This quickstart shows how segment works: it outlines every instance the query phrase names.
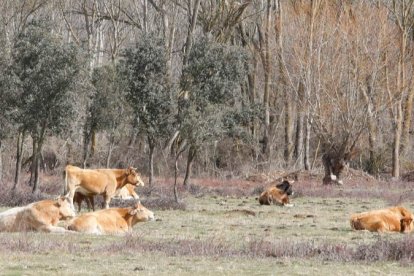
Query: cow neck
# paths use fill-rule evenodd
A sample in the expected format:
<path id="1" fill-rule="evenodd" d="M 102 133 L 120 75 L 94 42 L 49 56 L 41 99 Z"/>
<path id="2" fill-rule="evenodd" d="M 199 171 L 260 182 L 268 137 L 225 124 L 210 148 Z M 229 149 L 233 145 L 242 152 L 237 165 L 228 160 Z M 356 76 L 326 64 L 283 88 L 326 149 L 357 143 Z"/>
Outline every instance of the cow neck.
<path id="1" fill-rule="evenodd" d="M 128 208 L 124 210 L 126 211 L 125 214 L 123 216 L 126 222 L 127 222 L 128 228 L 132 228 L 132 227 L 134 224 L 134 215 L 131 215 L 130 212 L 131 210 L 132 212 L 133 208 Z"/>
<path id="2" fill-rule="evenodd" d="M 128 175 L 126 174 L 126 170 L 122 170 L 122 173 L 120 175 L 116 176 L 117 188 L 118 189 L 119 189 L 126 185 L 127 183 L 127 179 Z"/>

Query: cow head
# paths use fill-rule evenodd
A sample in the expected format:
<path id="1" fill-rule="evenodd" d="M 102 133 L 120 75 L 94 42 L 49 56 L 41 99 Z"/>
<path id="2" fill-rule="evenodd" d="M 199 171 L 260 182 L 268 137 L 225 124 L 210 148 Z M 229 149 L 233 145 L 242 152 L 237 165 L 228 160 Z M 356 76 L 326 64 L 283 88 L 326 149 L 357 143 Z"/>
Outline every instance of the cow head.
<path id="1" fill-rule="evenodd" d="M 127 169 L 126 170 L 126 174 L 127 180 L 126 182 L 131 184 L 135 186 L 144 186 L 144 183 L 141 178 L 139 173 L 138 173 L 136 168 L 130 167 Z"/>
<path id="2" fill-rule="evenodd" d="M 146 208 L 139 202 L 134 205 L 134 207 L 129 211 L 129 215 L 133 216 L 135 222 L 143 222 L 153 220 L 155 219 L 154 214 L 154 213 Z"/>
<path id="3" fill-rule="evenodd" d="M 76 216 L 75 212 L 72 207 L 68 198 L 63 196 L 59 196 L 55 201 L 55 204 L 54 204 L 59 210 L 59 215 L 62 220 L 68 219 Z"/>
<path id="4" fill-rule="evenodd" d="M 401 226 L 400 224 L 401 233 L 408 233 L 412 231 L 414 227 L 413 226 L 413 221 L 412 217 L 405 217 L 407 218 L 403 218 L 400 220 Z"/>
<path id="5" fill-rule="evenodd" d="M 282 190 L 285 194 L 289 195 L 293 195 L 294 193 L 292 189 L 292 185 L 291 184 L 295 181 L 290 181 L 282 179 L 282 183 L 281 183 L 275 186 L 279 189 Z"/>

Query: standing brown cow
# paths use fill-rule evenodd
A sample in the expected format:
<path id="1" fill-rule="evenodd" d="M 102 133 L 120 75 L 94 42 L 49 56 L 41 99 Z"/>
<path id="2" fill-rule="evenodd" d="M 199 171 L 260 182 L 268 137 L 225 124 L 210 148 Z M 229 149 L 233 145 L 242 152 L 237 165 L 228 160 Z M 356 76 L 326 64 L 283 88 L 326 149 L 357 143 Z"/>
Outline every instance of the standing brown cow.
<path id="1" fill-rule="evenodd" d="M 65 169 L 66 173 L 66 180 L 65 186 L 72 208 L 74 208 L 73 201 L 76 191 L 86 196 L 95 195 L 104 195 L 105 208 L 109 208 L 109 203 L 116 192 L 127 184 L 131 184 L 135 186 L 140 185 L 144 185 L 139 173 L 137 172 L 135 168 L 130 167 L 126 169 L 83 169 L 68 164 Z"/>
<path id="2" fill-rule="evenodd" d="M 135 186 L 130 184 L 126 184 L 125 186 L 120 189 L 116 190 L 116 192 L 113 198 L 118 198 L 122 200 L 128 200 L 133 199 L 138 200 L 139 198 L 138 194 L 135 191 Z M 75 195 L 73 199 L 74 203 L 76 203 L 78 207 L 78 212 L 82 211 L 81 210 L 82 202 L 85 201 L 87 205 L 88 210 L 90 211 L 91 209 L 95 212 L 95 208 L 94 195 L 92 194 L 85 195 L 79 192 L 75 192 Z M 144 185 L 139 185 L 142 186 Z"/>

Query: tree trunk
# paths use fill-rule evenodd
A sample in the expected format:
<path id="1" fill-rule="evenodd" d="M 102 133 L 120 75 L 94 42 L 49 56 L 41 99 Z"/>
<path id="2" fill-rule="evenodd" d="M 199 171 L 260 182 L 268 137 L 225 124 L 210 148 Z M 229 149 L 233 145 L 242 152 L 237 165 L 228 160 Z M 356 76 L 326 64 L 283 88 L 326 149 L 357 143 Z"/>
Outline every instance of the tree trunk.
<path id="1" fill-rule="evenodd" d="M 271 10 L 271 0 L 267 0 L 266 17 L 265 23 L 264 42 L 264 54 L 262 55 L 263 59 L 262 61 L 264 69 L 264 94 L 263 98 L 264 118 L 264 130 L 262 142 L 262 153 L 264 156 L 264 160 L 268 161 L 270 157 L 270 104 L 270 95 L 271 75 L 270 52 L 269 40 L 270 32 Z"/>
<path id="2" fill-rule="evenodd" d="M 279 79 L 280 86 L 279 87 L 279 91 L 285 91 L 284 96 L 285 115 L 284 128 L 284 156 L 285 166 L 289 167 L 292 159 L 293 139 L 292 107 L 292 100 L 290 96 L 289 92 L 287 88 L 287 79 L 283 55 L 283 11 L 281 1 L 277 0 L 276 3 L 277 18 L 275 20 L 276 23 L 274 24 L 275 28 L 276 37 L 278 48 L 278 57 Z"/>
<path id="3" fill-rule="evenodd" d="M 31 173 L 30 182 L 30 186 L 32 186 L 32 192 L 34 193 L 36 192 L 38 188 L 39 176 L 39 148 L 38 150 L 39 144 L 39 139 L 37 135 L 32 136 L 33 143 L 32 158 Z"/>
<path id="4" fill-rule="evenodd" d="M 253 58 L 253 61 L 252 70 L 248 75 L 248 80 L 249 98 L 249 102 L 251 106 L 254 106 L 256 97 L 256 82 L 257 64 L 257 60 L 254 56 Z M 250 131 L 253 137 L 257 136 L 256 135 L 256 132 L 254 119 L 253 118 L 251 123 L 250 130 Z"/>
<path id="5" fill-rule="evenodd" d="M 18 184 L 19 184 L 21 170 L 22 162 L 22 155 L 23 151 L 24 139 L 25 135 L 24 132 L 19 131 L 17 138 L 16 157 L 15 171 L 15 175 L 13 189 L 14 190 L 16 189 Z"/>
<path id="6" fill-rule="evenodd" d="M 95 154 L 96 150 L 96 133 L 95 129 L 93 129 L 91 130 L 90 139 L 91 146 L 90 151 L 90 156 L 93 156 Z"/>
<path id="7" fill-rule="evenodd" d="M 314 27 L 318 9 L 320 8 L 320 0 L 313 0 L 311 3 L 311 9 L 309 26 L 308 33 L 309 34 L 308 41 L 307 49 L 305 79 L 305 101 L 301 103 L 305 108 L 306 119 L 305 124 L 305 131 L 304 154 L 304 166 L 305 170 L 310 170 L 310 140 L 311 122 L 312 118 L 310 117 L 309 102 L 311 98 L 312 88 L 312 82 L 313 74 L 312 70 L 313 54 Z"/>
<path id="8" fill-rule="evenodd" d="M 33 186 L 34 185 L 34 181 L 35 175 L 34 177 L 35 171 L 35 166 L 37 165 L 35 160 L 36 156 L 35 157 L 37 150 L 37 138 L 38 137 L 34 136 L 32 138 L 32 151 L 31 162 L 30 177 L 29 182 L 29 186 Z"/>
<path id="9" fill-rule="evenodd" d="M 174 177 L 174 195 L 176 203 L 180 202 L 179 201 L 178 192 L 177 182 L 178 174 L 178 162 L 179 154 L 176 154 L 175 159 Z"/>
<path id="10" fill-rule="evenodd" d="M 302 82 L 300 82 L 299 85 L 298 91 L 297 112 L 298 114 L 296 127 L 295 148 L 295 154 L 296 164 L 298 164 L 299 168 L 300 169 L 301 169 L 303 165 L 302 160 L 303 160 L 304 142 L 304 120 L 305 116 L 304 109 L 303 105 L 305 101 L 304 86 Z"/>
<path id="11" fill-rule="evenodd" d="M 397 111 L 394 129 L 393 147 L 392 164 L 392 176 L 395 178 L 399 178 L 400 174 L 400 159 L 399 161 L 400 153 L 400 143 L 401 138 L 403 113 L 402 110 L 402 100 L 399 100 L 397 104 Z"/>
<path id="12" fill-rule="evenodd" d="M 306 117 L 305 139 L 304 148 L 304 169 L 306 170 L 310 170 L 310 142 L 311 124 L 312 120 L 310 117 L 309 112 Z"/>
<path id="13" fill-rule="evenodd" d="M 179 172 L 178 163 L 179 158 L 186 148 L 186 144 L 188 144 L 184 141 L 183 140 L 181 144 L 179 141 L 179 139 L 175 139 L 174 144 L 174 154 L 175 158 L 174 173 L 174 193 L 175 201 L 178 203 L 179 200 L 177 183 L 178 177 Z"/>
<path id="14" fill-rule="evenodd" d="M 378 175 L 378 169 L 376 163 L 375 151 L 376 137 L 376 124 L 374 116 L 374 109 L 373 104 L 371 99 L 373 92 L 373 79 L 370 75 L 367 79 L 367 87 L 366 94 L 363 89 L 362 91 L 367 104 L 368 127 L 368 131 L 369 161 L 370 163 L 368 173 L 374 175 Z"/>
<path id="15" fill-rule="evenodd" d="M 401 139 L 401 151 L 403 154 L 408 153 L 410 149 L 409 144 L 410 146 L 410 133 L 412 114 L 413 105 L 414 89 L 406 88 L 406 83 L 405 76 L 406 72 L 405 65 L 405 60 L 407 40 L 407 31 L 406 29 L 402 35 L 401 42 L 402 46 L 401 55 L 402 55 L 401 64 L 401 89 L 408 89 L 407 94 L 408 94 L 406 98 L 403 112 L 404 112 L 402 120 Z"/>
<path id="16" fill-rule="evenodd" d="M 108 153 L 107 152 L 106 164 L 106 168 L 110 168 L 110 160 L 112 155 L 113 147 L 114 149 L 114 144 L 115 144 L 113 135 L 111 134 L 109 138 Z"/>
<path id="17" fill-rule="evenodd" d="M 143 30 L 144 34 L 147 34 L 148 30 L 148 4 L 147 0 L 142 0 L 143 4 L 142 2 L 143 7 L 142 5 L 143 11 L 143 21 L 142 26 L 143 24 Z"/>
<path id="18" fill-rule="evenodd" d="M 152 187 L 154 175 L 154 165 L 153 161 L 155 145 L 155 141 L 153 139 L 149 138 L 148 137 L 149 155 L 149 171 L 150 169 L 148 185 L 150 187 Z"/>
<path id="19" fill-rule="evenodd" d="M 376 164 L 375 151 L 375 143 L 376 139 L 375 128 L 375 124 L 372 117 L 370 117 L 368 123 L 368 132 L 369 152 L 369 159 L 370 164 L 368 173 L 372 174 L 373 175 L 377 175 L 378 173 L 378 169 L 375 164 Z"/>
<path id="20" fill-rule="evenodd" d="M 87 127 L 86 126 L 84 130 L 83 145 L 83 158 L 82 165 L 85 170 L 86 167 L 87 159 L 89 155 L 89 151 L 90 137 L 90 133 L 87 129 Z"/>
<path id="21" fill-rule="evenodd" d="M 34 154 L 35 166 L 35 175 L 33 187 L 33 193 L 34 193 L 38 192 L 38 188 L 40 184 L 39 179 L 39 161 L 41 157 L 41 154 L 46 131 L 47 121 L 43 121 L 40 132 L 41 133 L 37 136 L 36 137 L 35 142 L 37 143 L 36 147 L 36 151 L 34 151 L 35 155 Z"/>
<path id="22" fill-rule="evenodd" d="M 285 115 L 284 138 L 285 142 L 284 149 L 284 159 L 286 167 L 289 167 L 292 159 L 293 140 L 292 129 L 293 131 L 292 116 L 292 107 L 291 100 L 289 97 L 288 93 L 286 91 L 285 98 Z"/>
<path id="23" fill-rule="evenodd" d="M 194 146 L 190 146 L 188 154 L 186 170 L 185 178 L 184 179 L 183 186 L 187 188 L 188 187 L 188 183 L 191 176 L 192 170 L 192 165 L 196 154 L 196 150 Z"/>
<path id="24" fill-rule="evenodd" d="M 35 193 L 38 191 L 39 181 L 39 161 L 40 157 L 39 146 L 37 146 L 37 152 L 35 153 L 34 160 L 35 163 L 34 168 L 34 177 L 33 188 L 32 192 Z"/>
<path id="25" fill-rule="evenodd" d="M 413 103 L 414 89 L 411 89 L 411 92 L 409 92 L 408 96 L 405 103 L 403 123 L 401 149 L 403 153 L 408 153 L 410 149 L 409 144 L 410 146 L 410 132 L 412 115 Z"/>
<path id="26" fill-rule="evenodd" d="M 200 0 L 195 0 L 195 2 L 192 10 L 192 14 L 189 15 L 189 23 L 188 32 L 185 45 L 184 44 L 184 48 L 183 67 L 185 67 L 187 64 L 189 56 L 193 42 L 193 36 L 196 26 L 199 8 L 200 4 Z M 190 13 L 191 9 L 191 1 L 189 1 L 188 4 L 188 10 Z"/>
<path id="27" fill-rule="evenodd" d="M 0 185 L 2 184 L 3 174 L 3 165 L 2 158 L 3 160 L 2 155 L 2 142 L 0 139 Z"/>

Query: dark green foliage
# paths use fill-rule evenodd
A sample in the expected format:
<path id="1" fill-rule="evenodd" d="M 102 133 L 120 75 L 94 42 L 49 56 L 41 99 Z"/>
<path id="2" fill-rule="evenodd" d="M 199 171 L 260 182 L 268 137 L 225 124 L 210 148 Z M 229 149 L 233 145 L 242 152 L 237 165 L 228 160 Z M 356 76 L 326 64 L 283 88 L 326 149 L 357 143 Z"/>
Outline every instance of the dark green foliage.
<path id="1" fill-rule="evenodd" d="M 92 96 L 91 103 L 88 114 L 87 123 L 92 130 L 99 131 L 108 130 L 112 131 L 118 128 L 123 123 L 129 121 L 127 110 L 129 107 L 125 98 L 125 87 L 124 87 L 118 71 L 113 65 L 109 65 L 97 68 L 93 71 L 92 82 L 95 90 Z"/>
<path id="2" fill-rule="evenodd" d="M 4 37 L 3 32 L 0 36 L 0 141 L 8 137 L 11 133 L 14 128 L 11 122 L 11 116 L 13 112 L 13 103 L 11 100 L 11 93 L 12 79 L 10 75 L 7 71 L 8 63 L 8 56 L 5 50 L 7 46 Z M 0 31 L 2 30 L 0 27 Z"/>
<path id="3" fill-rule="evenodd" d="M 12 101 L 14 122 L 19 126 L 19 132 L 29 132 L 33 140 L 32 155 L 32 176 L 30 181 L 33 185 L 33 192 L 38 191 L 39 173 L 39 161 L 45 137 L 49 134 L 58 135 L 67 131 L 73 123 L 76 112 L 75 108 L 79 99 L 75 85 L 81 65 L 78 58 L 77 48 L 68 44 L 62 44 L 59 38 L 51 31 L 49 21 L 34 21 L 28 24 L 24 31 L 17 37 L 12 52 L 9 72 L 9 93 L 8 100 Z"/>
<path id="4" fill-rule="evenodd" d="M 10 92 L 11 92 L 10 85 L 10 79 L 5 70 L 5 64 L 0 64 L 0 141 L 6 138 L 12 133 L 13 127 L 11 120 L 13 112 L 13 107 L 14 103 L 11 99 Z"/>
<path id="5" fill-rule="evenodd" d="M 240 48 L 219 44 L 207 38 L 203 38 L 195 42 L 189 57 L 188 65 L 183 71 L 183 75 L 181 85 L 186 94 L 184 102 L 182 106 L 181 121 L 183 134 L 190 142 L 194 146 L 199 147 L 203 143 L 214 139 L 218 139 L 230 129 L 229 122 L 225 122 L 224 117 L 228 121 L 230 117 L 228 114 L 241 114 L 240 84 L 245 77 L 247 72 L 247 54 Z"/>
<path id="6" fill-rule="evenodd" d="M 122 62 L 123 73 L 128 87 L 128 99 L 134 111 L 136 118 L 139 123 L 139 128 L 146 133 L 149 139 L 154 139 L 167 136 L 173 128 L 174 115 L 175 111 L 175 104 L 173 88 L 168 79 L 166 61 L 167 63 L 166 54 L 163 41 L 152 35 L 141 37 L 135 48 L 127 49 L 124 54 L 124 59 Z"/>
<path id="7" fill-rule="evenodd" d="M 12 52 L 12 63 L 11 70 L 15 77 L 15 102 L 19 111 L 15 118 L 24 128 L 28 130 L 34 135 L 38 135 L 42 136 L 42 132 L 49 130 L 53 133 L 58 134 L 65 130 L 72 121 L 76 99 L 76 95 L 72 88 L 79 71 L 80 67 L 76 48 L 71 45 L 62 45 L 58 37 L 54 36 L 46 22 L 31 22 L 22 34 L 18 37 Z"/>
<path id="8" fill-rule="evenodd" d="M 239 109 L 233 109 L 226 113 L 223 119 L 224 123 L 224 126 L 226 130 L 226 134 L 230 137 L 236 139 L 240 139 L 246 143 L 253 143 L 253 138 L 249 130 L 250 126 L 251 128 L 253 123 L 254 125 L 255 120 L 259 120 L 263 113 L 262 106 L 258 105 L 252 106 L 243 106 Z"/>

